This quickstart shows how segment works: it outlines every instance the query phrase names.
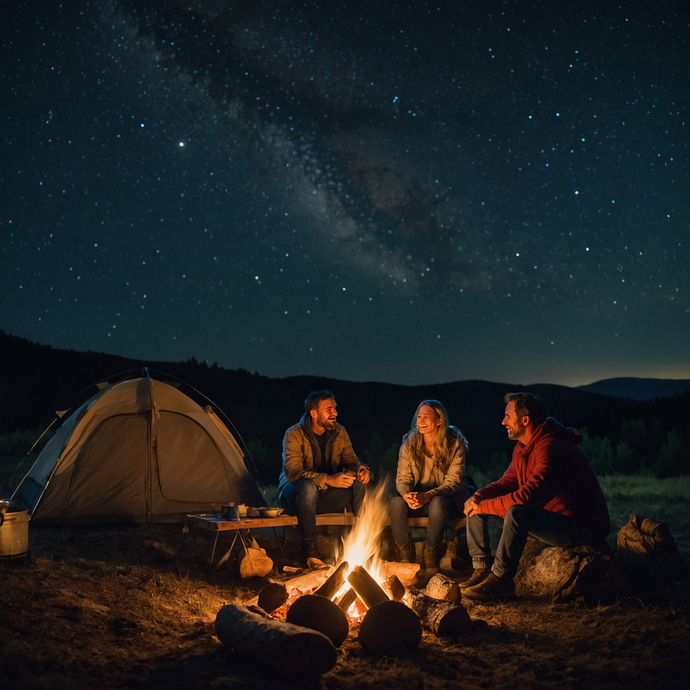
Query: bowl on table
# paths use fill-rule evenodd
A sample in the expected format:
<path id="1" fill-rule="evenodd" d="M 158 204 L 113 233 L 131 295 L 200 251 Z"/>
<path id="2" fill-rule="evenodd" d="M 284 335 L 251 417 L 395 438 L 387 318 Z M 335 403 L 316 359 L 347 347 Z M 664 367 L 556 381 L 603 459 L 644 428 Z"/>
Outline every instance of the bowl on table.
<path id="1" fill-rule="evenodd" d="M 264 518 L 274 518 L 279 516 L 283 514 L 284 510 L 282 508 L 272 507 L 260 507 L 259 512 L 260 516 Z"/>

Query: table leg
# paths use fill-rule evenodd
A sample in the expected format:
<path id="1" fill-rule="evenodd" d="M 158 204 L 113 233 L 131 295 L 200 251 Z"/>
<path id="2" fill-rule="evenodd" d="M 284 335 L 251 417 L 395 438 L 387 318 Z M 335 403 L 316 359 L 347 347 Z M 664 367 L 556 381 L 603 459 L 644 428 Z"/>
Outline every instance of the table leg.
<path id="1" fill-rule="evenodd" d="M 214 570 L 218 569 L 228 560 L 236 542 L 238 537 L 240 535 L 239 531 L 236 531 L 233 536 L 233 539 L 229 549 L 226 552 L 219 560 L 217 564 L 215 565 Z M 244 540 L 241 541 L 246 551 L 246 545 L 244 545 Z M 212 565 L 212 560 L 209 564 Z"/>

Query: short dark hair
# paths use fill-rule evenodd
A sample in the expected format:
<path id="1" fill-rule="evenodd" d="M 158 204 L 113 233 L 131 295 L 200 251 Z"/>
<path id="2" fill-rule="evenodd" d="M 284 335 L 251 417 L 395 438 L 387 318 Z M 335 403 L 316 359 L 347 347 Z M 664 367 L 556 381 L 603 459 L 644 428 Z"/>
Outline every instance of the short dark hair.
<path id="1" fill-rule="evenodd" d="M 548 409 L 545 401 L 531 393 L 523 392 L 518 393 L 507 393 L 504 397 L 504 403 L 515 402 L 515 409 L 518 419 L 528 415 L 533 426 L 538 426 L 544 422 L 548 415 Z"/>
<path id="2" fill-rule="evenodd" d="M 312 410 L 316 410 L 321 401 L 331 399 L 335 400 L 334 394 L 328 390 L 313 391 L 308 395 L 304 402 L 304 407 L 306 412 L 310 412 Z"/>

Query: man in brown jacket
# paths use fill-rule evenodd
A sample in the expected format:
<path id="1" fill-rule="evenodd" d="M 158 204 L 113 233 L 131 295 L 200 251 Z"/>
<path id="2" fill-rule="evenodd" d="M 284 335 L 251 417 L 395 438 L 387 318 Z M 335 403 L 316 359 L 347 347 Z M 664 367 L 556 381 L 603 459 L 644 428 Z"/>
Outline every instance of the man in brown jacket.
<path id="1" fill-rule="evenodd" d="M 347 431 L 335 421 L 338 414 L 334 394 L 327 390 L 311 392 L 304 401 L 305 412 L 300 421 L 286 431 L 283 441 L 283 463 L 279 483 L 278 495 L 281 506 L 290 514 L 296 515 L 305 558 L 319 558 L 317 545 L 316 514 L 342 511 L 350 502 L 355 515 L 359 514 L 370 477 L 368 468 L 361 464 L 354 452 Z"/>

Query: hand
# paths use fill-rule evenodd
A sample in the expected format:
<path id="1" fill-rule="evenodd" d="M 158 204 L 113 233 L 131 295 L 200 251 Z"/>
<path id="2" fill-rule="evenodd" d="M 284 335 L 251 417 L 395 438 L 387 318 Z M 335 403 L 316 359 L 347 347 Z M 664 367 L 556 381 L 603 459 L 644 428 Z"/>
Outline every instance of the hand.
<path id="1" fill-rule="evenodd" d="M 464 513 L 466 517 L 469 517 L 480 513 L 479 506 L 479 500 L 473 495 L 465 502 L 464 507 Z"/>
<path id="2" fill-rule="evenodd" d="M 405 492 L 402 496 L 403 499 L 411 509 L 415 509 L 416 503 L 417 501 L 416 496 L 416 492 Z"/>
<path id="3" fill-rule="evenodd" d="M 325 482 L 326 486 L 331 486 L 337 488 L 347 488 L 351 487 L 355 480 L 355 477 L 344 473 L 339 473 L 334 475 L 326 475 Z"/>
<path id="4" fill-rule="evenodd" d="M 427 492 L 406 492 L 403 496 L 403 498 L 411 509 L 415 510 L 420 508 L 430 501 L 432 496 Z"/>
<path id="5" fill-rule="evenodd" d="M 364 466 L 360 466 L 357 471 L 357 477 L 356 475 L 357 480 L 363 484 L 369 483 L 370 479 L 370 473 L 368 468 Z"/>
<path id="6" fill-rule="evenodd" d="M 429 503 L 432 497 L 431 493 L 424 491 L 426 492 L 416 492 L 416 508 L 420 508 Z"/>

